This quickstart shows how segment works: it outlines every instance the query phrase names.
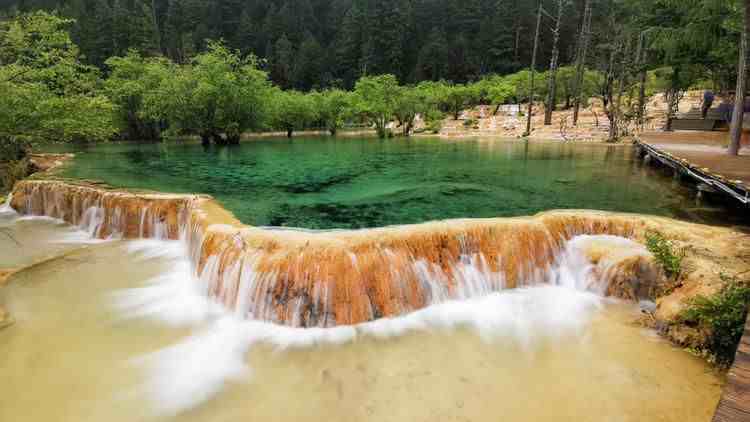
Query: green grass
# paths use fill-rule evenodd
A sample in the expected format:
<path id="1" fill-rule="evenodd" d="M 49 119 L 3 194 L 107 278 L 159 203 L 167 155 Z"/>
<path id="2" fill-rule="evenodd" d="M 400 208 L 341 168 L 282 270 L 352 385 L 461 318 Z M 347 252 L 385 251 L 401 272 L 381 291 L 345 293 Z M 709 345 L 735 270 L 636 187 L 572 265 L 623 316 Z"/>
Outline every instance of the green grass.
<path id="1" fill-rule="evenodd" d="M 692 326 L 708 329 L 710 333 L 706 346 L 706 350 L 717 364 L 724 366 L 731 365 L 739 342 L 743 334 L 747 311 L 750 300 L 750 287 L 744 282 L 740 282 L 735 278 L 722 275 L 725 284 L 719 293 L 711 297 L 699 296 L 690 300 L 689 305 L 680 315 L 682 322 Z"/>
<path id="2" fill-rule="evenodd" d="M 685 250 L 677 250 L 673 243 L 665 238 L 661 233 L 653 231 L 646 233 L 646 247 L 653 255 L 657 262 L 661 265 L 668 277 L 679 277 L 682 268 L 682 264 L 685 254 Z"/>

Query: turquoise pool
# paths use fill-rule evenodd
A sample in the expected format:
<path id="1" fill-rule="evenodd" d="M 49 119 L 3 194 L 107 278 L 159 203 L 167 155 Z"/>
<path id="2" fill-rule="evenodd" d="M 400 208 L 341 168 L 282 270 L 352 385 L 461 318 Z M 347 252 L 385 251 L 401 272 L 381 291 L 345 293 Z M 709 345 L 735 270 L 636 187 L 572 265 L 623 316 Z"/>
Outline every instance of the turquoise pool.
<path id="1" fill-rule="evenodd" d="M 195 142 L 171 142 L 159 144 L 115 143 L 76 147 L 76 158 L 63 169 L 63 177 L 100 180 L 115 186 L 181 193 L 203 193 L 212 195 L 244 222 L 251 225 L 300 227 L 314 229 L 359 228 L 412 223 L 453 218 L 528 215 L 550 209 L 581 208 L 654 214 L 704 222 L 722 223 L 727 219 L 723 210 L 696 203 L 693 191 L 637 161 L 633 147 L 617 146 L 498 140 L 450 140 L 427 138 L 379 140 L 375 139 L 296 138 L 249 141 L 235 147 L 206 148 Z"/>

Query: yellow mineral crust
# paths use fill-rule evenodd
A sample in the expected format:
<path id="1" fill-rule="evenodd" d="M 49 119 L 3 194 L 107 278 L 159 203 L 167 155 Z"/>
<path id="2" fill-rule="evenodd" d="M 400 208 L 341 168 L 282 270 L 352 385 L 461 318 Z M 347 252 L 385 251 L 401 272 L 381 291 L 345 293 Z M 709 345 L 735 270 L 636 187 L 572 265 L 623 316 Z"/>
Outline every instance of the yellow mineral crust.
<path id="1" fill-rule="evenodd" d="M 720 273 L 734 274 L 749 270 L 750 243 L 748 235 L 736 229 L 695 224 L 660 217 L 581 210 L 549 211 L 530 217 L 454 220 L 350 231 L 321 231 L 263 229 L 244 225 L 209 196 L 190 195 L 141 194 L 65 182 L 29 180 L 17 183 L 12 198 L 12 207 L 22 213 L 57 217 L 73 224 L 92 226 L 92 234 L 103 239 L 113 234 L 129 238 L 145 237 L 182 238 L 187 244 L 194 267 L 208 294 L 226 306 L 250 317 L 301 326 L 329 326 L 354 323 L 399 315 L 427 306 L 435 284 L 448 293 L 455 292 L 462 277 L 461 264 L 468 259 L 488 273 L 496 275 L 497 288 L 512 288 L 539 281 L 539 276 L 554 263 L 567 240 L 582 234 L 611 234 L 643 243 L 646 231 L 657 230 L 681 247 L 689 248 L 681 281 L 670 294 L 658 299 L 656 317 L 671 322 L 684 306 L 685 297 L 714 292 L 721 286 Z M 628 299 L 654 293 L 656 280 L 660 277 L 649 254 L 623 250 L 620 246 L 593 243 L 586 247 L 588 258 L 612 281 L 606 293 Z M 93 227 L 88 220 L 94 213 L 98 219 Z"/>

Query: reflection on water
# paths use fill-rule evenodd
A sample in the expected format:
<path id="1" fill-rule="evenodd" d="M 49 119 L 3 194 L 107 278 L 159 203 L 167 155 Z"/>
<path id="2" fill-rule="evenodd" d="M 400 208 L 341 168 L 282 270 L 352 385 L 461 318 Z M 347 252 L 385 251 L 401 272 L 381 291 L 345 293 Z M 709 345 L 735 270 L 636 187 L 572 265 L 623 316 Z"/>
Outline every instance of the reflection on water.
<path id="1" fill-rule="evenodd" d="M 204 148 L 195 143 L 131 144 L 115 143 L 84 147 L 63 173 L 69 177 L 102 180 L 117 186 L 186 193 L 200 192 L 213 195 L 247 224 L 262 226 L 283 226 L 321 229 L 371 227 L 455 218 L 529 215 L 552 209 L 594 209 L 663 215 L 702 222 L 726 224 L 726 212 L 695 203 L 695 193 L 640 163 L 632 147 L 491 140 L 469 140 L 453 141 L 425 138 L 389 140 L 309 138 L 291 140 L 259 140 L 228 148 Z"/>
<path id="2" fill-rule="evenodd" d="M 112 241 L 95 244 L 65 244 L 74 249 L 63 257 L 18 273 L 0 292 L 0 306 L 7 307 L 17 322 L 0 332 L 0 421 L 98 421 L 375 420 L 424 421 L 446 420 L 583 421 L 704 421 L 709 419 L 720 393 L 720 381 L 705 363 L 630 323 L 637 311 L 633 306 L 606 301 L 592 294 L 554 286 L 504 292 L 469 301 L 443 304 L 401 318 L 336 329 L 295 329 L 233 319 L 204 301 L 184 270 L 184 258 L 178 242 L 138 241 Z M 40 254 L 56 252 L 59 239 L 71 240 L 68 226 L 31 225 L 6 219 L 1 223 L 31 240 Z M 1 248 L 10 240 L 0 238 Z"/>

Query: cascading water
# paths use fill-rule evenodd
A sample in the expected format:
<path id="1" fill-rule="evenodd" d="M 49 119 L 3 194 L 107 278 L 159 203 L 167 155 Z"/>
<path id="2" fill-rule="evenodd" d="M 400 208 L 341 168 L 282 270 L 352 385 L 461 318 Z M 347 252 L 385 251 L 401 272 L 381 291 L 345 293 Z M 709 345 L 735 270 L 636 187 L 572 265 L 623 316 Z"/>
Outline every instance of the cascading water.
<path id="1" fill-rule="evenodd" d="M 60 218 L 77 226 L 94 238 L 133 238 L 178 239 L 184 243 L 198 290 L 242 318 L 303 327 L 328 327 L 358 323 L 402 315 L 446 301 L 472 299 L 505 289 L 544 284 L 560 284 L 565 271 L 584 271 L 584 258 L 571 256 L 570 246 L 586 242 L 579 240 L 568 244 L 569 239 L 583 233 L 606 233 L 629 234 L 631 222 L 604 218 L 581 222 L 572 216 L 535 220 L 523 220 L 433 223 L 399 228 L 317 233 L 290 230 L 278 231 L 242 227 L 225 217 L 228 224 L 215 224 L 216 212 L 209 211 L 211 200 L 195 196 L 139 195 L 50 182 L 22 182 L 16 189 L 11 204 L 22 213 Z M 591 282 L 578 281 L 602 294 L 609 293 L 606 286 L 591 287 Z M 618 275 L 600 271 L 599 277 L 611 278 Z M 610 246 L 623 249 L 623 245 L 609 239 Z M 580 273 L 574 276 L 568 279 L 582 280 Z"/>
<path id="2" fill-rule="evenodd" d="M 422 260 L 412 263 L 420 272 L 423 282 L 432 286 L 429 306 L 392 318 L 382 318 L 359 324 L 330 327 L 296 328 L 301 315 L 292 313 L 287 327 L 253 317 L 247 320 L 244 310 L 271 306 L 267 297 L 252 305 L 240 302 L 232 313 L 223 303 L 221 307 L 205 293 L 208 278 L 215 277 L 220 259 L 213 256 L 204 266 L 203 279 L 196 279 L 190 271 L 186 243 L 175 242 L 137 241 L 130 249 L 144 258 L 167 255 L 176 260 L 169 273 L 160 275 L 145 287 L 119 292 L 114 301 L 121 312 L 132 317 L 151 316 L 171 325 L 207 324 L 201 332 L 183 342 L 138 360 L 137 364 L 148 371 L 150 378 L 141 393 L 151 398 L 161 413 L 174 414 L 196 406 L 219 393 L 230 380 L 248 380 L 251 370 L 245 357 L 255 345 L 269 344 L 278 349 L 296 349 L 318 345 L 351 343 L 358 339 L 389 338 L 420 331 L 472 329 L 488 342 L 497 340 L 529 352 L 541 342 L 581 336 L 595 313 L 603 304 L 607 281 L 600 276 L 618 264 L 612 260 L 593 263 L 587 254 L 592 245 L 608 244 L 619 248 L 621 256 L 641 256 L 646 253 L 642 246 L 627 239 L 607 235 L 585 236 L 576 237 L 564 244 L 562 251 L 548 268 L 516 289 L 505 289 L 502 275 L 492 271 L 481 256 L 463 258 L 453 270 L 461 286 L 452 293 L 441 290 L 447 275 L 434 269 L 430 270 Z M 239 292 L 249 289 L 254 283 L 263 284 L 263 280 L 242 280 Z M 314 292 L 318 297 L 329 297 L 326 291 Z M 223 297 L 221 291 L 213 297 Z M 239 293 L 238 297 L 253 297 Z"/>
<path id="3" fill-rule="evenodd" d="M 585 218 L 563 213 L 526 219 L 436 223 L 415 226 L 348 232 L 322 233 L 265 230 L 242 227 L 211 210 L 213 203 L 201 197 L 122 194 L 81 187 L 55 194 L 43 193 L 54 186 L 23 186 L 9 203 L 24 214 L 49 214 L 84 228 L 90 236 L 102 238 L 117 234 L 133 241 L 106 243 L 112 247 L 124 247 L 145 266 L 163 260 L 165 269 L 143 286 L 118 290 L 111 298 L 124 324 L 143 319 L 161 321 L 165 327 L 190 327 L 193 334 L 164 349 L 163 345 L 140 350 L 156 350 L 131 361 L 145 378 L 131 395 L 140 404 L 145 397 L 159 415 L 188 414 L 213 398 L 275 365 L 262 351 L 266 348 L 296 350 L 318 345 L 345 345 L 338 348 L 316 347 L 309 352 L 336 357 L 352 348 L 357 356 L 383 338 L 393 338 L 393 344 L 420 333 L 473 332 L 503 351 L 503 361 L 528 372 L 549 363 L 549 356 L 536 362 L 533 357 L 550 349 L 566 353 L 590 341 L 591 330 L 614 287 L 630 284 L 629 276 L 649 267 L 649 253 L 639 244 L 622 236 L 632 235 L 635 225 L 630 218 L 591 214 Z M 291 364 L 297 384 L 316 386 L 320 380 L 331 380 L 330 369 L 318 369 L 307 360 Z M 467 358 L 473 362 L 497 350 L 485 349 Z M 406 352 L 429 356 L 444 345 L 425 350 L 417 349 Z M 251 362 L 258 353 L 268 359 L 251 371 Z M 504 375 L 516 385 L 524 375 Z M 614 379 L 617 372 L 604 372 L 601 379 Z M 247 396 L 262 402 L 258 396 L 239 394 L 245 404 Z M 562 365 L 571 355 L 553 358 Z M 429 369 L 439 373 L 447 361 Z M 638 297 L 640 285 L 627 292 Z M 612 369 L 607 360 L 599 366 Z"/>
<path id="4" fill-rule="evenodd" d="M 11 192 L 0 206 L 0 215 L 6 214 L 10 215 L 11 214 L 15 214 L 16 212 L 11 206 L 13 195 Z"/>

